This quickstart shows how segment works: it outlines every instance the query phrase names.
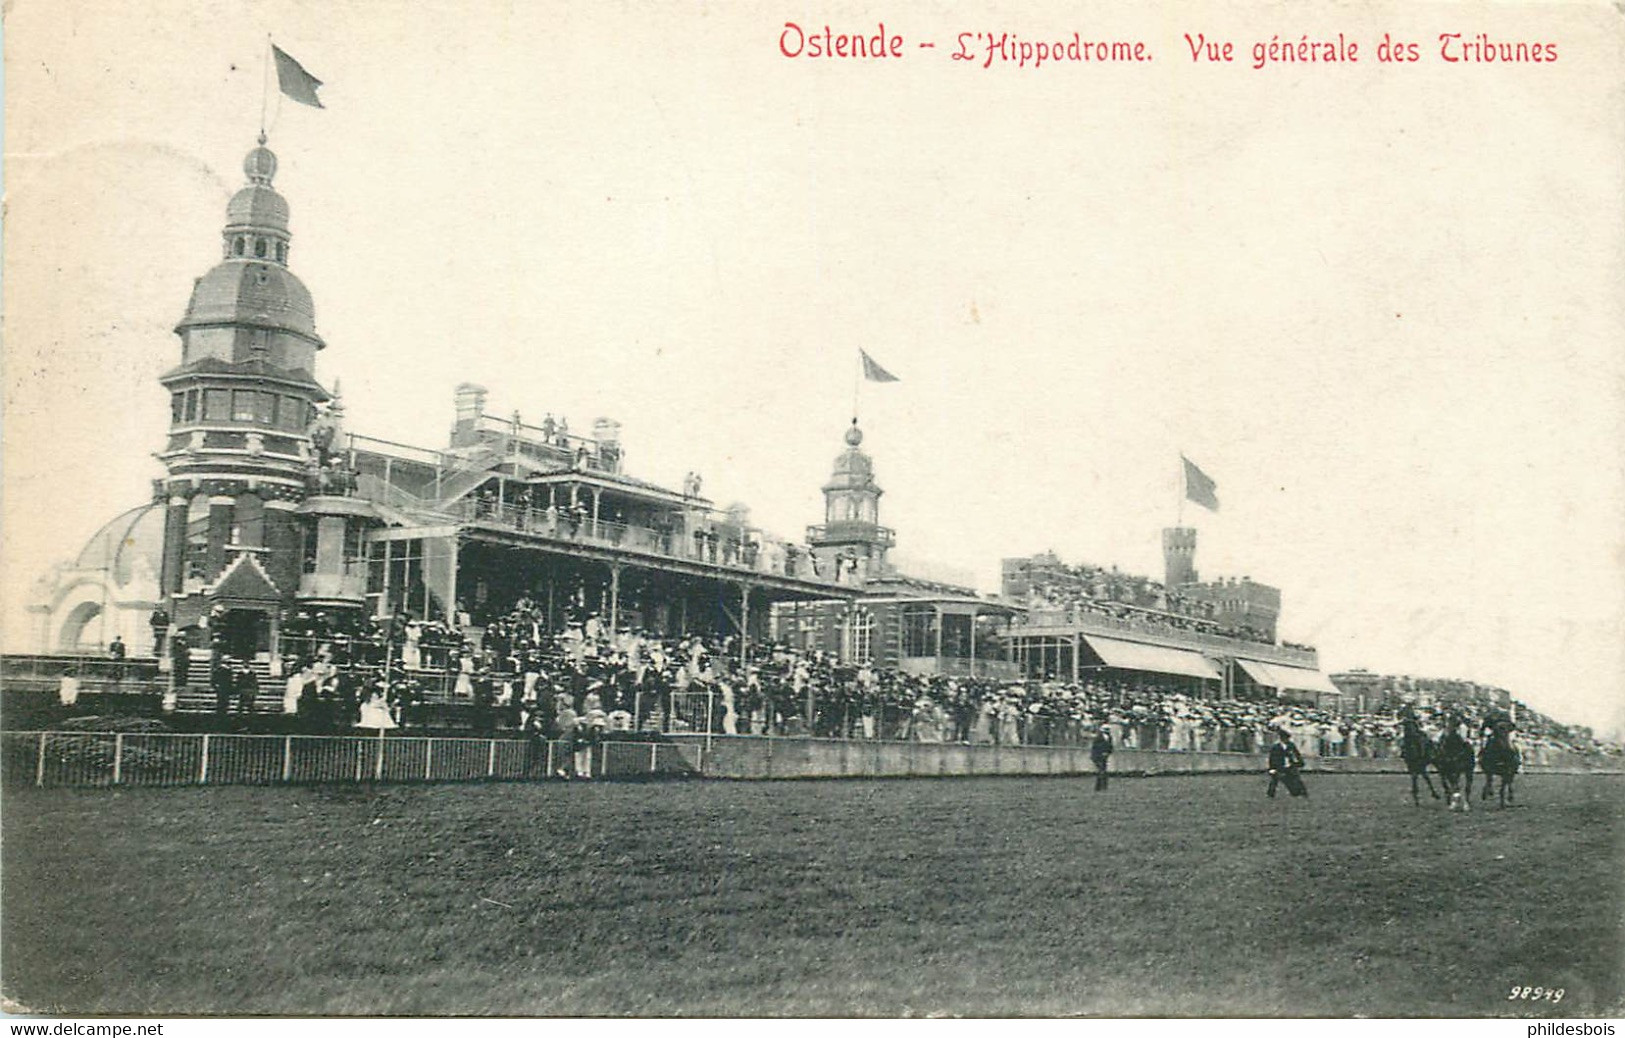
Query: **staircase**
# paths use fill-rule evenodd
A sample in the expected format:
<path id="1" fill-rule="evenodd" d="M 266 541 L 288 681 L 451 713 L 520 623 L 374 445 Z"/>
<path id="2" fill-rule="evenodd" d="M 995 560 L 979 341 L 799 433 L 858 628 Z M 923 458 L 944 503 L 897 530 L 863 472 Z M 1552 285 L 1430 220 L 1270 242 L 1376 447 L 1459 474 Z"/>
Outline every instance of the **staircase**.
<path id="1" fill-rule="evenodd" d="M 214 712 L 216 705 L 215 694 L 211 686 L 212 660 L 210 651 L 205 649 L 192 649 L 187 685 L 177 687 L 176 713 L 197 714 Z M 271 677 L 269 659 L 256 658 L 248 663 L 259 681 L 255 703 L 256 713 L 280 713 L 282 709 L 283 681 Z M 230 711 L 237 711 L 235 693 L 231 701 Z"/>

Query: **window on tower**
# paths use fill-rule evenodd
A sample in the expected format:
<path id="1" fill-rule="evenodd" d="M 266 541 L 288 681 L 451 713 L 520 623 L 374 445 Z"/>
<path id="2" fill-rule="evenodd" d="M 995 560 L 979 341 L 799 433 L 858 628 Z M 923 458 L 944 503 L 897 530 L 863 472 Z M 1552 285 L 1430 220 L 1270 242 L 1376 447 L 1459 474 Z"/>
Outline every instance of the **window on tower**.
<path id="1" fill-rule="evenodd" d="M 208 519 L 209 507 L 207 495 L 199 494 L 191 498 L 188 505 L 185 559 L 185 573 L 187 579 L 201 579 L 205 576 L 208 544 Z"/>
<path id="2" fill-rule="evenodd" d="M 262 259 L 267 257 L 267 243 L 265 239 L 256 239 L 255 246 L 255 256 Z"/>
<path id="3" fill-rule="evenodd" d="M 233 251 L 234 255 L 240 257 L 244 255 L 245 249 L 245 239 L 240 236 L 235 239 L 233 246 Z"/>
<path id="4" fill-rule="evenodd" d="M 274 427 L 277 407 L 277 395 L 270 393 L 255 393 L 255 421 L 259 424 Z"/>
<path id="5" fill-rule="evenodd" d="M 276 249 L 276 258 L 279 263 L 286 263 L 287 243 L 278 241 Z"/>
<path id="6" fill-rule="evenodd" d="M 197 389 L 185 392 L 185 401 L 184 420 L 189 423 L 195 421 L 198 416 L 199 399 L 200 393 Z"/>
<path id="7" fill-rule="evenodd" d="M 299 411 L 297 398 L 284 396 L 278 397 L 275 413 L 275 428 L 292 431 L 298 429 L 298 417 Z"/>
<path id="8" fill-rule="evenodd" d="M 172 395 L 172 424 L 179 424 L 183 421 L 185 412 L 185 403 L 186 395 L 183 393 L 176 393 Z"/>
<path id="9" fill-rule="evenodd" d="M 231 420 L 239 422 L 253 422 L 256 417 L 256 407 L 258 394 L 250 390 L 233 390 L 232 395 L 233 400 Z"/>
<path id="10" fill-rule="evenodd" d="M 225 421 L 230 419 L 231 411 L 231 395 L 229 390 L 221 389 L 209 389 L 204 391 L 204 400 L 203 417 L 205 421 Z"/>

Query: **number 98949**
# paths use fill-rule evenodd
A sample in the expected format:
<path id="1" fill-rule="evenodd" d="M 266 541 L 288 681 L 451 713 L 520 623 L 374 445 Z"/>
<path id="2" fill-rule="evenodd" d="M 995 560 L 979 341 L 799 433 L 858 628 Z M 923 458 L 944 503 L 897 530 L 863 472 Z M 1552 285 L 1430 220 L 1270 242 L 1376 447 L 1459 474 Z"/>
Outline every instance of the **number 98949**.
<path id="1" fill-rule="evenodd" d="M 1511 1000 L 1537 1001 L 1542 1000 L 1557 1003 L 1563 999 L 1565 992 L 1564 988 L 1550 988 L 1538 986 L 1521 986 L 1513 985 L 1506 999 Z"/>

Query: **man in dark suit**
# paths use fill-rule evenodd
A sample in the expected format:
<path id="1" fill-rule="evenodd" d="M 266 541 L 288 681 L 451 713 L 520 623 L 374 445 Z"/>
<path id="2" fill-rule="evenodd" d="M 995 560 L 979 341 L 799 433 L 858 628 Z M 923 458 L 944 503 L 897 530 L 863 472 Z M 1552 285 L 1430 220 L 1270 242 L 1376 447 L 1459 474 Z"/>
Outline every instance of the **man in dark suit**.
<path id="1" fill-rule="evenodd" d="M 1108 782 L 1108 766 L 1109 758 L 1114 749 L 1114 745 L 1109 725 L 1103 722 L 1099 726 L 1091 747 L 1091 758 L 1096 770 L 1095 791 L 1106 791 Z"/>
<path id="2" fill-rule="evenodd" d="M 1275 798 L 1278 783 L 1284 784 L 1292 797 L 1307 797 L 1308 793 L 1299 775 L 1303 765 L 1301 753 L 1292 740 L 1290 733 L 1285 728 L 1277 728 L 1277 742 L 1269 749 L 1268 772 L 1271 778 L 1266 796 Z"/>

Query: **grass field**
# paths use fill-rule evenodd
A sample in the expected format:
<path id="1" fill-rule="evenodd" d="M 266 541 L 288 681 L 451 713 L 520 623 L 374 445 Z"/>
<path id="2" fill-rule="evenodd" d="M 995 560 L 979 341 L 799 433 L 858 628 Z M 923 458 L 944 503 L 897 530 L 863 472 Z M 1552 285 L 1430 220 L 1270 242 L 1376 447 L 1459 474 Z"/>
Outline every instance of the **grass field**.
<path id="1" fill-rule="evenodd" d="M 914 1015 L 1590 1015 L 1622 1009 L 1625 778 L 1525 776 L 1518 808 L 1459 816 L 1402 801 L 1400 777 L 1312 777 L 1310 802 L 1267 801 L 1255 776 L 1118 780 L 1104 796 L 1079 779 L 165 789 L 8 791 L 3 810 L 3 993 L 16 1004 L 43 1012 L 193 1014 Z M 1514 985 L 1565 988 L 1562 1004 L 1507 1000 Z"/>

